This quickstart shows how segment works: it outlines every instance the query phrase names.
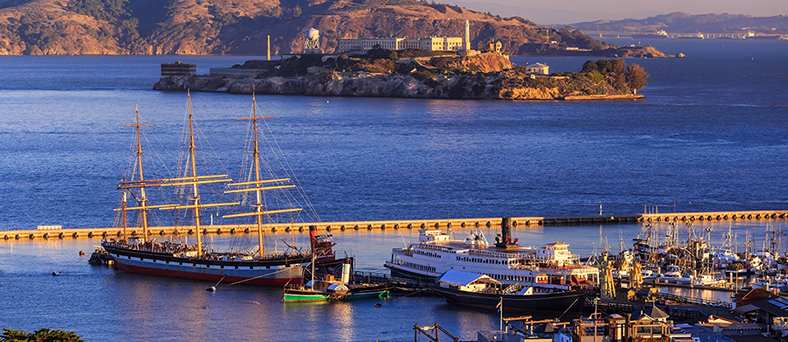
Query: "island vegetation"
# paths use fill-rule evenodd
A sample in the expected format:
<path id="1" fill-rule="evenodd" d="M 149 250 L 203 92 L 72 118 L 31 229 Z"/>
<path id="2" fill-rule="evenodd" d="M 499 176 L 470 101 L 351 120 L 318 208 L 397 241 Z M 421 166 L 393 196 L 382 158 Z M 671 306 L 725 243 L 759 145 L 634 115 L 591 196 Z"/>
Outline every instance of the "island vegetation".
<path id="1" fill-rule="evenodd" d="M 76 332 L 70 332 L 57 329 L 53 330 L 49 328 L 43 328 L 31 333 L 21 330 L 3 329 L 3 333 L 0 336 L 0 342 L 84 342 L 81 336 L 77 335 Z"/>
<path id="2" fill-rule="evenodd" d="M 153 87 L 158 90 L 184 90 L 239 93 L 292 94 L 331 96 L 359 96 L 518 100 L 622 99 L 633 99 L 642 97 L 636 92 L 647 85 L 648 74 L 637 64 L 626 65 L 623 59 L 603 59 L 585 62 L 581 72 L 544 75 L 538 74 L 524 66 L 514 66 L 506 55 L 490 52 L 470 56 L 413 50 L 395 51 L 375 49 L 359 55 L 302 55 L 275 61 L 252 60 L 231 68 L 238 71 L 247 71 L 247 77 L 203 76 L 164 76 Z"/>

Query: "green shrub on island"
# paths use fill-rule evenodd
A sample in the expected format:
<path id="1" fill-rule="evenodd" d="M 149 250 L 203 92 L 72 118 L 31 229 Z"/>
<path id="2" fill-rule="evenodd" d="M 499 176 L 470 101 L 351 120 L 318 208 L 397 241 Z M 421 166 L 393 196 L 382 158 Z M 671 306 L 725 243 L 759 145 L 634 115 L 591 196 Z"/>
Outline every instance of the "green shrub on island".
<path id="1" fill-rule="evenodd" d="M 81 336 L 77 335 L 76 332 L 68 332 L 60 329 L 52 330 L 48 328 L 40 329 L 32 333 L 28 333 L 23 330 L 19 330 L 5 329 L 4 327 L 2 335 L 0 335 L 0 342 L 84 342 Z"/>

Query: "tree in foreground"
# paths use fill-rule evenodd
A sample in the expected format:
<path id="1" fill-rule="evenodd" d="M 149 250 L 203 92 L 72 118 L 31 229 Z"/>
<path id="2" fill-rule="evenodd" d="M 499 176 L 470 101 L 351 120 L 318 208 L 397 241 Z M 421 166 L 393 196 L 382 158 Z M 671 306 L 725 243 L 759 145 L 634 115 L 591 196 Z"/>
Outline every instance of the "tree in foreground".
<path id="1" fill-rule="evenodd" d="M 0 342 L 85 342 L 82 338 L 74 332 L 69 332 L 57 329 L 55 331 L 48 328 L 44 328 L 38 330 L 33 333 L 28 333 L 23 330 L 19 330 L 3 329 L 3 333 L 0 336 Z"/>
<path id="2" fill-rule="evenodd" d="M 635 95 L 637 91 L 643 88 L 647 85 L 647 81 L 649 74 L 645 72 L 645 70 L 637 64 L 632 64 L 627 67 L 625 73 L 626 83 Z"/>

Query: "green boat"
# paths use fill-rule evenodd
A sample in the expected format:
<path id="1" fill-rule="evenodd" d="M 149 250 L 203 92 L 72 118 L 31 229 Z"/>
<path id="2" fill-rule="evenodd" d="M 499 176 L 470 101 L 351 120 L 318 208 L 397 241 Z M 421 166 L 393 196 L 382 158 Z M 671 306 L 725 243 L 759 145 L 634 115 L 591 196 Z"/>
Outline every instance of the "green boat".
<path id="1" fill-rule="evenodd" d="M 332 296 L 321 291 L 312 290 L 312 289 L 305 288 L 303 289 L 289 289 L 285 290 L 283 301 L 286 303 L 305 302 L 328 302 Z"/>
<path id="2" fill-rule="evenodd" d="M 301 287 L 295 287 L 285 288 L 284 293 L 283 302 L 325 302 L 338 300 L 350 294 L 348 287 L 339 283 L 323 281 L 317 281 L 313 280 Z"/>

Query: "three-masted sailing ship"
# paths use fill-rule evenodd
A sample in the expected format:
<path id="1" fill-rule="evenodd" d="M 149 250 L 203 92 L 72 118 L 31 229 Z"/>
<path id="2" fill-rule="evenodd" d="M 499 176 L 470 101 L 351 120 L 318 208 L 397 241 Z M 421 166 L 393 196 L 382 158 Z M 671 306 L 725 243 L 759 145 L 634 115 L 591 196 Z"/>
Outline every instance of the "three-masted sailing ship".
<path id="1" fill-rule="evenodd" d="M 263 232 L 267 219 L 270 224 L 275 215 L 300 212 L 303 208 L 268 209 L 264 197 L 266 192 L 296 187 L 290 178 L 278 178 L 266 179 L 262 177 L 258 132 L 258 122 L 273 116 L 257 116 L 257 106 L 253 96 L 253 108 L 251 117 L 237 119 L 251 122 L 253 132 L 251 175 L 250 180 L 234 183 L 225 175 L 198 174 L 195 152 L 195 129 L 192 115 L 190 94 L 188 94 L 188 157 L 183 177 L 171 178 L 145 179 L 143 171 L 141 128 L 150 123 L 139 123 L 139 113 L 137 109 L 135 123 L 127 126 L 136 128 L 136 171 L 132 175 L 134 179 L 121 181 L 118 186 L 122 193 L 121 208 L 115 210 L 120 212 L 123 229 L 123 238 L 102 241 L 102 247 L 114 261 L 115 267 L 120 270 L 161 276 L 194 279 L 206 281 L 271 286 L 280 286 L 303 283 L 305 267 L 315 261 L 318 269 L 325 272 L 334 268 L 341 268 L 344 263 L 352 263 L 352 258 L 336 258 L 333 249 L 334 244 L 329 235 L 318 235 L 314 228 L 310 226 L 310 251 L 295 250 L 289 253 L 266 253 L 263 241 Z M 221 253 L 208 250 L 203 246 L 201 235 L 204 229 L 201 225 L 202 211 L 206 208 L 237 206 L 242 202 L 204 203 L 200 196 L 200 186 L 221 185 L 230 188 L 223 193 L 230 194 L 253 194 L 252 211 L 225 215 L 224 218 L 245 217 L 254 217 L 258 235 L 258 251 L 253 253 Z M 154 210 L 184 210 L 190 212 L 193 223 L 192 233 L 196 236 L 196 245 L 168 242 L 149 241 L 149 211 Z M 184 187 L 189 189 L 188 203 L 153 205 L 149 203 L 147 188 Z M 139 211 L 142 231 L 142 237 L 126 237 L 127 213 L 131 211 Z M 128 206 L 129 195 L 136 201 L 138 205 Z"/>

